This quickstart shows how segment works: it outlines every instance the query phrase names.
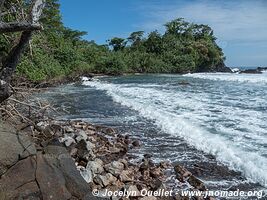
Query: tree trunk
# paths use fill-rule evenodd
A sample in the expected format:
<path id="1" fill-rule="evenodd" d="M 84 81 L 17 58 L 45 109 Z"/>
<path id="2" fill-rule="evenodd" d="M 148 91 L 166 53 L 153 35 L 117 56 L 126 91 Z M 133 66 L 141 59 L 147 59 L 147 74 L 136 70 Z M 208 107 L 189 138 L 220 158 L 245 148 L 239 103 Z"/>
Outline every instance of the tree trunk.
<path id="1" fill-rule="evenodd" d="M 20 58 L 27 45 L 28 45 L 32 35 L 33 30 L 41 30 L 42 28 L 40 24 L 38 22 L 43 10 L 44 6 L 44 1 L 46 0 L 35 0 L 34 2 L 33 0 L 31 12 L 29 15 L 30 23 L 23 21 L 25 22 L 14 22 L 8 23 L 0 22 L 0 33 L 16 32 L 21 31 L 22 31 L 22 33 L 19 41 L 17 45 L 14 47 L 12 49 L 8 55 L 5 61 L 2 62 L 3 66 L 0 73 L 0 103 L 1 103 L 8 98 L 11 94 L 10 84 L 11 78 L 16 69 L 17 65 L 19 64 Z M 3 5 L 5 1 L 6 0 L 0 0 L 0 13 L 1 13 Z"/>

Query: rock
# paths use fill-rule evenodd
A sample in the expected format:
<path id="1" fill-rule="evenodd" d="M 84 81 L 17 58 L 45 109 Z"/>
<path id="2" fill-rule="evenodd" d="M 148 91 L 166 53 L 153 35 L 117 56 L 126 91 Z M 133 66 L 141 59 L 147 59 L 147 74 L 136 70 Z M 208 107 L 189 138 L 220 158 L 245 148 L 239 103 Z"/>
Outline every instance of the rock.
<path id="1" fill-rule="evenodd" d="M 129 196 L 133 197 L 137 197 L 141 196 L 141 194 L 136 185 L 126 185 L 124 189 L 129 192 L 130 192 L 131 195 Z"/>
<path id="2" fill-rule="evenodd" d="M 65 185 L 66 183 L 63 175 L 61 171 L 57 167 L 53 165 L 53 161 L 55 164 L 56 162 L 55 158 L 44 157 L 42 154 L 38 154 L 37 157 L 37 162 L 36 179 L 38 183 L 41 190 L 42 194 L 44 200 L 53 199 L 51 200 L 64 199 L 70 199 L 72 195 L 70 194 Z"/>
<path id="3" fill-rule="evenodd" d="M 89 161 L 87 164 L 86 168 L 87 170 L 91 170 L 94 175 L 97 174 L 102 174 L 100 173 L 104 172 L 103 163 L 103 161 L 99 159 L 95 159 L 94 161 Z"/>
<path id="4" fill-rule="evenodd" d="M 163 172 L 162 172 L 161 168 L 155 167 L 156 168 L 152 168 L 150 171 L 150 176 L 153 178 L 160 178 L 164 176 Z"/>
<path id="5" fill-rule="evenodd" d="M 82 140 L 85 140 L 86 142 L 87 138 L 87 133 L 86 135 L 85 131 L 80 131 L 78 134 L 77 138 L 76 136 L 76 141 L 79 142 Z"/>
<path id="6" fill-rule="evenodd" d="M 183 86 L 187 85 L 190 85 L 190 83 L 184 80 L 183 80 L 179 82 L 178 81 L 178 85 L 185 85 Z"/>
<path id="7" fill-rule="evenodd" d="M 202 191 L 206 190 L 206 188 L 203 182 L 194 176 L 193 175 L 188 178 L 188 183 L 195 188 Z"/>
<path id="8" fill-rule="evenodd" d="M 120 162 L 116 161 L 113 161 L 113 162 L 106 165 L 104 167 L 106 171 L 114 175 L 115 176 L 117 176 L 121 174 L 121 173 L 124 169 L 124 164 Z"/>
<path id="9" fill-rule="evenodd" d="M 35 200 L 39 200 L 42 198 L 39 198 L 41 195 L 38 185 L 34 180 L 33 182 L 27 183 L 13 191 L 14 192 L 12 193 L 17 195 L 14 195 L 14 199 L 26 199 Z"/>
<path id="10" fill-rule="evenodd" d="M 184 182 L 185 180 L 186 179 L 192 175 L 192 173 L 188 171 L 188 170 L 183 167 L 179 165 L 177 165 L 174 167 L 175 173 L 176 171 L 177 178 L 179 181 Z"/>
<path id="11" fill-rule="evenodd" d="M 41 121 L 36 124 L 36 128 L 40 130 L 45 130 L 46 127 L 50 125 L 48 123 L 44 121 Z"/>
<path id="12" fill-rule="evenodd" d="M 70 151 L 70 156 L 75 157 L 76 157 L 77 153 L 78 153 L 78 149 L 76 148 L 72 148 Z"/>
<path id="13" fill-rule="evenodd" d="M 119 179 L 123 182 L 128 182 L 134 180 L 133 172 L 128 170 L 123 170 L 119 176 Z"/>
<path id="14" fill-rule="evenodd" d="M 160 167 L 164 169 L 167 169 L 172 166 L 171 165 L 168 161 L 163 161 L 161 162 L 160 163 Z"/>
<path id="15" fill-rule="evenodd" d="M 64 137 L 59 139 L 60 142 L 63 143 L 68 147 L 73 144 L 77 142 L 73 139 L 74 138 L 70 136 L 65 134 Z"/>
<path id="16" fill-rule="evenodd" d="M 37 186 L 36 188 L 37 184 L 35 181 L 35 177 L 36 163 L 35 158 L 32 156 L 18 162 L 12 167 L 1 177 L 0 182 L 0 191 L 5 191 L 5 194 L 11 199 L 18 197 L 33 197 L 39 194 L 39 189 Z"/>
<path id="17" fill-rule="evenodd" d="M 241 70 L 240 73 L 243 74 L 241 73 L 250 74 L 262 74 L 262 71 L 257 68 L 258 69 L 251 69 Z"/>
<path id="18" fill-rule="evenodd" d="M 26 133 L 20 132 L 22 133 L 17 133 L 17 131 L 11 126 L 0 122 L 0 139 L 1 137 L 0 144 L 0 176 L 5 173 L 8 169 L 10 167 L 17 163 L 19 160 L 27 157 L 36 154 L 36 150 L 35 146 L 30 140 Z"/>
<path id="19" fill-rule="evenodd" d="M 95 149 L 95 144 L 91 143 L 90 141 L 86 141 L 86 147 L 88 151 L 91 151 L 94 147 Z"/>
<path id="20" fill-rule="evenodd" d="M 139 200 L 157 200 L 157 198 L 153 196 L 146 196 L 148 197 L 144 197 Z"/>
<path id="21" fill-rule="evenodd" d="M 78 168 L 80 172 L 81 175 L 87 183 L 89 183 L 93 181 L 93 175 L 92 171 L 84 168 L 85 167 L 81 167 L 79 168 Z"/>
<path id="22" fill-rule="evenodd" d="M 149 160 L 148 159 L 144 159 L 142 164 L 140 166 L 140 171 L 143 171 L 148 169 L 149 167 Z"/>
<path id="23" fill-rule="evenodd" d="M 76 148 L 78 149 L 77 156 L 81 158 L 82 158 L 87 154 L 88 154 L 87 144 L 86 141 L 82 140 L 81 141 L 77 143 Z"/>
<path id="24" fill-rule="evenodd" d="M 139 147 L 140 145 L 140 141 L 136 140 L 132 142 L 132 145 L 135 147 Z"/>
<path id="25" fill-rule="evenodd" d="M 68 133 L 73 133 L 74 131 L 71 127 L 67 126 L 66 128 L 65 126 L 65 132 Z"/>
<path id="26" fill-rule="evenodd" d="M 108 173 L 105 175 L 98 175 L 94 178 L 94 182 L 104 187 L 108 187 L 107 186 L 115 183 L 117 179 L 117 178 L 112 175 L 113 174 Z"/>

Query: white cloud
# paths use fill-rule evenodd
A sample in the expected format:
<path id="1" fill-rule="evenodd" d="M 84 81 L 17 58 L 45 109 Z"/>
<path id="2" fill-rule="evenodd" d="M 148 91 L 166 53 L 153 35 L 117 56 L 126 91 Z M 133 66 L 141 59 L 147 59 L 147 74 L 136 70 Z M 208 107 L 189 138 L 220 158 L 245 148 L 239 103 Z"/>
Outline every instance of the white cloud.
<path id="1" fill-rule="evenodd" d="M 232 46 L 241 46 L 238 48 L 251 48 L 251 58 L 253 55 L 253 49 L 255 50 L 257 47 L 267 45 L 267 0 L 238 0 L 234 1 L 226 0 L 194 0 L 190 1 L 180 0 L 167 0 L 163 1 L 157 0 L 153 1 L 147 1 L 137 8 L 143 17 L 143 23 L 138 25 L 138 28 L 148 31 L 151 31 L 156 29 L 161 31 L 164 30 L 163 24 L 175 18 L 182 17 L 191 22 L 207 24 L 213 29 L 221 47 L 225 49 L 227 58 L 233 59 L 233 55 L 227 54 L 227 51 L 232 52 Z M 263 63 L 267 62 L 266 52 L 257 52 L 258 54 L 253 56 L 262 58 L 258 63 Z M 248 58 L 246 62 L 244 59 L 242 64 L 249 63 Z"/>
<path id="2" fill-rule="evenodd" d="M 157 29 L 161 30 L 163 29 L 162 25 L 168 21 L 180 17 L 182 17 L 191 22 L 208 24 L 214 29 L 216 34 L 220 40 L 229 41 L 235 40 L 236 41 L 254 41 L 267 40 L 267 3 L 263 1 L 259 1 L 255 0 L 247 1 L 242 0 L 238 1 L 202 1 L 204 0 L 196 1 L 184 1 L 174 0 L 171 4 L 167 5 L 156 3 L 151 4 L 147 3 L 141 7 L 140 7 L 145 18 L 145 22 L 139 26 L 139 27 L 149 31 Z"/>

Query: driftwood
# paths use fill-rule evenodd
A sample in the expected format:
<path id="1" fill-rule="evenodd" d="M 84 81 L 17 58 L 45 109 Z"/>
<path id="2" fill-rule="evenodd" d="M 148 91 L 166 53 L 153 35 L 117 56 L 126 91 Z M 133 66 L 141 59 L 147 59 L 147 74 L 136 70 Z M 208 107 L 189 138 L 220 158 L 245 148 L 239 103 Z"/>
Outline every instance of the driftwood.
<path id="1" fill-rule="evenodd" d="M 0 33 L 17 32 L 22 31 L 18 44 L 13 47 L 7 57 L 2 63 L 2 68 L 0 72 L 0 103 L 7 99 L 7 98 L 11 96 L 12 92 L 10 88 L 11 76 L 15 71 L 18 64 L 21 56 L 27 45 L 28 45 L 32 35 L 32 32 L 36 30 L 41 30 L 42 28 L 39 22 L 45 3 L 45 0 L 33 0 L 30 12 L 28 16 L 28 21 L 14 22 L 7 23 L 3 22 L 0 22 Z M 5 0 L 0 0 L 0 13 L 2 13 L 2 9 L 5 2 Z"/>

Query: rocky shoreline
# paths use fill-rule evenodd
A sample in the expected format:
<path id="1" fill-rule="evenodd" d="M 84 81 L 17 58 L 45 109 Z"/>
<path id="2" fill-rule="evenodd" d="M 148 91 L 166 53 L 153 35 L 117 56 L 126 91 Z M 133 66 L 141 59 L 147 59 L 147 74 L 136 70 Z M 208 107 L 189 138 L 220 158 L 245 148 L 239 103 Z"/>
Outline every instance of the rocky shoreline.
<path id="1" fill-rule="evenodd" d="M 1 141 L 0 147 L 1 151 L 0 158 L 0 199 L 93 199 L 140 199 L 144 200 L 165 199 L 191 199 L 188 197 L 182 197 L 180 193 L 176 193 L 169 195 L 163 192 L 184 190 L 199 191 L 207 190 L 202 181 L 195 177 L 186 169 L 183 166 L 177 165 L 173 167 L 171 163 L 163 161 L 159 163 L 154 163 L 151 155 L 145 155 L 140 161 L 136 161 L 135 157 L 128 152 L 132 148 L 137 148 L 141 145 L 141 141 L 133 140 L 127 135 L 120 134 L 112 128 L 94 125 L 81 121 L 62 121 L 46 120 L 38 122 L 35 126 L 23 127 L 23 130 L 17 131 L 19 126 L 15 129 L 11 125 L 1 122 L 1 138 L 10 138 Z M 170 170 L 175 177 L 176 184 L 174 188 L 170 188 L 166 183 L 170 177 Z M 125 193 L 120 197 L 114 195 L 119 191 Z M 210 197 L 199 197 L 196 199 L 214 199 Z M 107 191 L 111 192 L 107 195 Z"/>

